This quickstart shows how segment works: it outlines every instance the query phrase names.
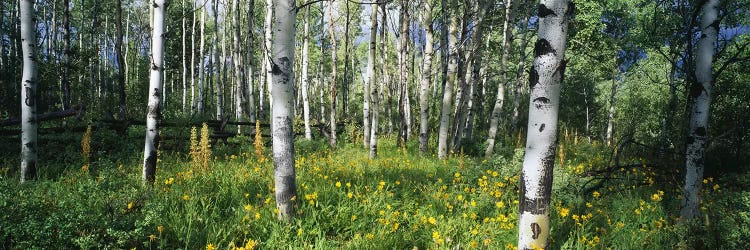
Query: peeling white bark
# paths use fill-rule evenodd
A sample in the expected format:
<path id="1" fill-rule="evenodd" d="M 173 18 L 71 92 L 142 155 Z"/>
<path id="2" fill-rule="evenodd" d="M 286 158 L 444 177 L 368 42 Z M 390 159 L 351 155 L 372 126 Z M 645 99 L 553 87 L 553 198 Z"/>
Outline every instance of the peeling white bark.
<path id="1" fill-rule="evenodd" d="M 35 22 L 34 1 L 30 0 L 20 0 L 20 25 L 23 59 L 23 68 L 21 86 L 21 129 L 22 133 L 21 138 L 21 172 L 20 183 L 36 178 L 37 144 L 37 136 L 38 124 L 36 116 L 36 95 L 38 76 L 38 70 L 36 37 Z"/>
<path id="2" fill-rule="evenodd" d="M 275 193 L 279 220 L 288 221 L 294 216 L 296 194 L 296 182 L 294 148 L 294 134 L 292 130 L 294 90 L 294 75 L 293 71 L 294 59 L 294 49 L 296 5 L 294 0 L 274 0 L 274 13 L 276 17 L 274 25 L 276 31 L 273 40 L 273 59 L 269 72 L 273 74 L 273 85 L 271 89 L 272 101 L 272 135 L 273 149 Z"/>
<path id="3" fill-rule="evenodd" d="M 530 74 L 530 89 L 529 118 L 527 128 L 527 141 L 521 177 L 519 229 L 518 249 L 547 248 L 549 232 L 549 209 L 552 185 L 552 178 L 556 148 L 558 115 L 561 85 L 565 68 L 565 55 L 567 35 L 567 25 L 574 11 L 572 2 L 568 0 L 542 0 L 538 7 L 539 18 L 538 36 L 534 50 L 533 67 Z"/>
<path id="4" fill-rule="evenodd" d="M 159 132 L 158 123 L 161 117 L 161 108 L 163 70 L 164 60 L 164 51 L 165 21 L 167 2 L 166 0 L 155 0 L 151 6 L 153 11 L 154 18 L 153 19 L 152 33 L 151 54 L 150 78 L 147 115 L 146 120 L 146 134 L 144 150 L 144 159 L 142 180 L 145 185 L 150 185 L 154 183 L 157 164 L 157 151 L 159 144 Z"/>
<path id="5" fill-rule="evenodd" d="M 690 117 L 686 155 L 686 169 L 685 184 L 683 188 L 683 197 L 681 207 L 681 215 L 683 220 L 687 221 L 696 218 L 700 213 L 700 199 L 699 194 L 701 187 L 705 162 L 705 147 L 708 136 L 707 132 L 713 85 L 712 64 L 714 53 L 714 48 L 717 37 L 719 25 L 718 20 L 718 0 L 707 0 L 703 7 L 703 14 L 701 21 L 702 34 L 698 44 L 698 49 L 696 59 L 695 73 L 697 82 L 692 83 L 690 94 L 693 102 Z"/>

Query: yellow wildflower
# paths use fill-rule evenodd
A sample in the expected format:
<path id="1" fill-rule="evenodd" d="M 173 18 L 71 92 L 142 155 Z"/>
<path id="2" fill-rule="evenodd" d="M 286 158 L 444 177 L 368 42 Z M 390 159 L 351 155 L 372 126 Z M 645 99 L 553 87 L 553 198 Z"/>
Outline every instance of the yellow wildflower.
<path id="1" fill-rule="evenodd" d="M 561 208 L 559 212 L 560 216 L 564 218 L 565 216 L 566 218 L 570 211 L 568 208 Z"/>
<path id="2" fill-rule="evenodd" d="M 428 220 L 429 223 L 434 225 L 434 223 L 435 225 L 437 221 L 436 220 L 434 217 L 429 217 Z"/>
<path id="3" fill-rule="evenodd" d="M 207 244 L 209 245 L 206 245 L 206 250 L 214 250 L 216 249 L 215 245 L 211 244 Z"/>

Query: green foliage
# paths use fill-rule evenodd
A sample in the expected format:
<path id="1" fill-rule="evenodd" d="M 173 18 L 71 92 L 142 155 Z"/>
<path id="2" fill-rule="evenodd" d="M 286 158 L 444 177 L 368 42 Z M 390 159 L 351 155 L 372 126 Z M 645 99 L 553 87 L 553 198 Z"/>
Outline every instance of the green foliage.
<path id="1" fill-rule="evenodd" d="M 256 243 L 261 248 L 291 247 L 300 248 L 390 249 L 397 248 L 443 249 L 458 246 L 469 248 L 512 249 L 516 241 L 517 227 L 518 177 L 523 159 L 523 150 L 519 148 L 486 160 L 462 156 L 443 161 L 431 156 L 417 156 L 418 145 L 411 140 L 405 151 L 396 146 L 395 136 L 382 136 L 379 147 L 379 158 L 371 161 L 359 143 L 346 143 L 335 149 L 329 149 L 325 140 L 298 140 L 295 146 L 298 190 L 296 219 L 290 224 L 277 222 L 275 211 L 272 162 L 254 156 L 251 140 L 245 137 L 231 139 L 240 147 L 217 147 L 207 171 L 194 171 L 179 153 L 163 153 L 160 158 L 158 177 L 153 189 L 140 186 L 140 150 L 129 149 L 121 160 L 100 154 L 96 173 L 75 166 L 56 179 L 43 179 L 23 186 L 6 174 L 0 175 L 0 211 L 0 238 L 5 246 L 12 248 L 205 248 L 209 245 L 219 248 Z M 551 214 L 553 248 L 580 249 L 624 248 L 629 249 L 666 249 L 676 245 L 715 248 L 746 248 L 747 244 L 750 201 L 744 177 L 706 180 L 704 210 L 710 222 L 682 227 L 676 220 L 679 202 L 678 190 L 645 164 L 640 168 L 618 170 L 601 188 L 590 190 L 590 181 L 597 178 L 588 174 L 607 166 L 606 147 L 582 143 L 575 144 L 564 140 L 565 161 L 556 163 Z M 96 144 L 98 132 L 93 132 L 92 145 Z M 745 183 L 731 188 L 729 183 Z"/>

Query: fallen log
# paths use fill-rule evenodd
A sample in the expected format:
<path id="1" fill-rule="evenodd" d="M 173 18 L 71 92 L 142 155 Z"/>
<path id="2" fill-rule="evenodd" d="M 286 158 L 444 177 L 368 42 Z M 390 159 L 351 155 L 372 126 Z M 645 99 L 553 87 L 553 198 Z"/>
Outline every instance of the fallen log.
<path id="1" fill-rule="evenodd" d="M 77 119 L 80 120 L 83 118 L 84 113 L 84 109 L 79 106 L 69 109 L 63 110 L 37 115 L 37 120 L 38 122 L 58 119 L 72 116 L 76 116 Z M 20 125 L 20 119 L 9 119 L 4 121 L 0 121 L 0 127 L 9 126 Z"/>

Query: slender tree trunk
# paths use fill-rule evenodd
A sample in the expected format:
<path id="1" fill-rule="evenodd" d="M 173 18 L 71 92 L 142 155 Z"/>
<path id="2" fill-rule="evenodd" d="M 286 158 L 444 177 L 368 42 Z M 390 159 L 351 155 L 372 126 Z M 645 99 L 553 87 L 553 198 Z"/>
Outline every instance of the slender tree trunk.
<path id="1" fill-rule="evenodd" d="M 63 109 L 69 109 L 71 105 L 70 73 L 70 67 L 71 43 L 70 12 L 70 5 L 69 0 L 64 0 L 63 19 L 64 33 L 63 37 L 64 41 L 63 50 L 63 62 L 62 77 L 63 99 Z"/>
<path id="2" fill-rule="evenodd" d="M 212 70 L 212 72 L 216 72 L 216 77 L 213 77 L 215 84 L 214 82 L 216 101 L 216 118 L 221 121 L 224 117 L 223 111 L 224 101 L 224 80 L 221 79 L 222 73 L 221 65 L 223 65 L 224 56 L 219 59 L 219 54 L 218 48 L 219 44 L 218 39 L 219 34 L 218 23 L 218 0 L 214 0 L 213 4 L 214 20 L 214 30 L 212 46 L 212 56 L 214 63 Z"/>
<path id="3" fill-rule="evenodd" d="M 381 94 L 383 91 L 384 85 L 387 81 L 387 68 L 385 63 L 386 61 L 385 48 L 386 39 L 385 32 L 387 28 L 387 13 L 386 4 L 379 4 L 382 13 L 381 18 L 380 41 L 381 51 L 379 55 L 380 67 L 380 75 L 382 78 L 378 81 L 374 76 L 370 78 L 371 80 L 370 86 L 371 110 L 370 114 L 372 119 L 370 126 L 371 125 L 369 147 L 370 152 L 369 156 L 371 160 L 377 157 L 377 143 L 378 139 L 380 106 Z M 373 15 L 377 15 L 378 4 L 373 4 L 372 7 L 373 11 Z M 377 17 L 371 19 L 371 21 L 373 26 L 377 25 Z M 371 37 L 371 38 L 374 42 L 375 38 Z M 374 30 L 378 30 L 375 26 Z"/>
<path id="4" fill-rule="evenodd" d="M 700 200 L 699 193 L 701 189 L 705 160 L 705 147 L 708 136 L 707 132 L 710 108 L 712 100 L 713 82 L 712 62 L 714 55 L 715 44 L 717 40 L 719 24 L 718 14 L 719 0 L 708 0 L 703 5 L 703 14 L 700 27 L 702 35 L 698 43 L 695 70 L 695 79 L 690 88 L 690 95 L 692 102 L 686 150 L 686 173 L 681 205 L 681 220 L 688 221 L 695 219 L 700 213 Z"/>
<path id="5" fill-rule="evenodd" d="M 329 29 L 331 45 L 331 70 L 330 97 L 330 124 L 331 136 L 329 141 L 330 145 L 335 146 L 337 142 L 336 114 L 337 90 L 337 54 L 336 39 L 334 25 L 333 13 L 334 5 L 331 1 L 328 6 L 328 15 L 330 19 L 329 24 Z"/>
<path id="6" fill-rule="evenodd" d="M 343 114 L 348 114 L 347 105 L 348 107 L 349 90 L 351 82 L 350 78 L 349 65 L 349 57 L 350 53 L 349 48 L 350 12 L 349 1 L 345 1 L 345 23 L 344 42 L 344 58 L 343 62 L 344 66 L 342 99 L 342 110 Z"/>
<path id="7" fill-rule="evenodd" d="M 254 10 L 255 0 L 249 0 L 247 4 L 248 4 L 248 13 L 247 18 L 248 22 L 247 27 L 247 48 L 246 52 L 247 60 L 247 92 L 248 116 L 251 122 L 256 122 L 256 108 L 254 94 L 254 64 L 253 55 L 255 50 L 253 48 L 255 35 L 254 34 Z"/>
<path id="8" fill-rule="evenodd" d="M 429 131 L 429 90 L 432 79 L 432 60 L 434 52 L 433 43 L 434 43 L 433 32 L 433 26 L 432 5 L 430 0 L 424 1 L 423 24 L 425 27 L 425 43 L 421 78 L 420 81 L 420 133 L 419 137 L 420 145 L 420 152 L 424 154 L 428 151 Z"/>
<path id="9" fill-rule="evenodd" d="M 266 90 L 268 87 L 268 92 L 271 92 L 272 80 L 271 64 L 270 57 L 271 59 L 272 43 L 272 24 L 274 16 L 274 0 L 266 0 L 266 13 L 264 27 L 264 47 L 262 55 L 264 55 L 264 78 L 262 78 L 266 81 L 260 84 L 259 99 L 259 105 L 260 109 L 261 117 L 266 117 L 265 100 L 266 94 L 267 96 Z M 269 105 L 273 105 L 273 100 L 269 100 Z M 273 98 L 270 95 L 269 98 Z"/>
<path id="10" fill-rule="evenodd" d="M 201 13 L 201 21 L 199 42 L 200 44 L 199 50 L 198 69 L 199 73 L 198 82 L 198 96 L 196 112 L 199 116 L 203 114 L 204 102 L 204 83 L 205 79 L 204 74 L 205 69 L 204 62 L 205 57 L 204 53 L 205 49 L 205 16 L 206 11 L 202 6 Z"/>
<path id="11" fill-rule="evenodd" d="M 5 73 L 6 69 L 6 62 L 7 60 L 5 56 L 6 55 L 5 50 L 5 46 L 3 45 L 1 46 L 0 47 L 0 73 Z M 0 27 L 4 26 L 5 8 L 5 4 L 0 4 Z M 66 11 L 68 7 L 66 4 L 65 9 Z M 67 3 L 67 0 L 64 0 L 64 3 Z"/>
<path id="12" fill-rule="evenodd" d="M 556 149 L 558 116 L 561 86 L 565 68 L 565 57 L 568 23 L 573 15 L 574 9 L 571 0 L 542 0 L 539 6 L 539 16 L 538 37 L 535 45 L 533 67 L 530 73 L 530 95 L 527 139 L 520 183 L 519 212 L 518 228 L 519 230 L 518 249 L 547 248 L 550 231 L 549 213 L 553 171 Z"/>
<path id="13" fill-rule="evenodd" d="M 117 0 L 117 7 L 116 11 L 117 17 L 116 26 L 117 32 L 115 42 L 115 49 L 117 58 L 118 70 L 118 77 L 119 107 L 119 120 L 126 120 L 126 106 L 125 75 L 125 67 L 124 69 L 125 61 L 122 52 L 123 29 L 122 24 L 122 0 Z"/>
<path id="14" fill-rule="evenodd" d="M 303 107 L 303 111 L 305 127 L 305 137 L 308 141 L 312 139 L 312 134 L 310 126 L 310 115 L 309 92 L 308 88 L 309 82 L 308 76 L 309 60 L 309 46 L 310 24 L 310 6 L 305 6 L 304 23 L 304 27 L 302 57 L 301 79 L 302 91 Z"/>
<path id="15" fill-rule="evenodd" d="M 273 42 L 273 75 L 274 85 L 271 89 L 274 103 L 272 107 L 273 136 L 274 176 L 276 199 L 279 220 L 288 221 L 294 216 L 295 204 L 294 199 L 297 195 L 295 179 L 294 136 L 292 129 L 292 118 L 294 75 L 293 71 L 294 59 L 294 46 L 296 11 L 295 0 L 276 0 L 275 11 L 276 20 L 275 25 L 276 33 Z"/>
<path id="16" fill-rule="evenodd" d="M 467 71 L 466 67 L 469 57 L 471 57 L 471 51 L 468 51 L 463 43 L 464 40 L 472 40 L 466 38 L 469 36 L 468 25 L 472 15 L 464 15 L 461 19 L 461 30 L 459 34 L 459 44 L 457 48 L 457 65 L 456 76 L 455 78 L 457 91 L 455 101 L 453 122 L 449 137 L 449 146 L 452 152 L 459 152 L 462 128 L 464 124 L 469 88 L 468 83 L 465 77 Z M 474 4 L 472 0 L 464 3 L 464 13 L 471 13 L 474 11 L 470 6 Z M 472 36 L 476 34 L 480 32 L 472 32 Z"/>
<path id="17" fill-rule="evenodd" d="M 233 37 L 233 58 L 234 68 L 235 94 L 235 116 L 238 121 L 243 121 L 244 108 L 246 104 L 247 83 L 245 81 L 245 67 L 243 63 L 243 50 L 240 41 L 241 37 L 240 13 L 239 8 L 240 0 L 233 0 L 232 5 L 232 23 L 234 24 Z M 238 125 L 238 134 L 242 133 L 241 125 Z"/>
<path id="18" fill-rule="evenodd" d="M 614 126 L 614 119 L 616 99 L 618 75 L 619 75 L 619 66 L 617 62 L 617 58 L 615 55 L 614 62 L 615 60 L 614 67 L 612 77 L 611 91 L 610 96 L 608 113 L 607 120 L 607 127 L 606 131 L 605 140 L 608 146 L 610 146 L 612 142 Z"/>
<path id="19" fill-rule="evenodd" d="M 408 19 L 408 0 L 401 0 L 401 5 L 399 13 L 400 17 L 399 54 L 399 62 L 398 66 L 399 70 L 399 81 L 398 85 L 399 93 L 399 127 L 398 142 L 405 145 L 405 143 L 408 138 L 408 123 L 407 110 L 410 108 L 406 106 L 408 97 L 407 93 L 408 85 L 408 78 L 407 59 L 408 55 L 407 48 L 409 40 L 408 37 L 409 26 Z"/>
<path id="20" fill-rule="evenodd" d="M 35 14 L 34 11 L 34 1 L 30 0 L 21 0 L 19 8 L 20 14 L 20 31 L 22 43 L 23 59 L 23 74 L 21 83 L 22 87 L 21 92 L 21 128 L 22 132 L 21 139 L 21 173 L 20 182 L 31 180 L 36 178 L 37 146 L 37 136 L 38 124 L 36 111 L 37 107 L 36 103 L 38 74 L 38 51 L 36 43 Z"/>
<path id="21" fill-rule="evenodd" d="M 195 3 L 191 1 L 192 18 L 191 33 L 191 51 L 190 49 L 191 59 L 190 65 L 191 71 L 191 81 L 190 85 L 191 93 L 191 108 L 190 112 L 191 116 L 195 114 L 197 110 L 197 103 L 195 89 L 196 86 L 195 81 L 195 71 L 196 67 L 195 58 L 195 43 L 196 31 L 195 27 L 196 23 L 196 16 Z"/>
<path id="22" fill-rule="evenodd" d="M 166 8 L 169 3 L 165 0 L 154 0 L 152 5 L 154 16 L 154 21 L 152 27 L 151 59 L 149 92 L 148 103 L 148 111 L 146 119 L 147 124 L 144 151 L 144 160 L 142 180 L 145 185 L 153 185 L 155 178 L 157 163 L 157 151 L 160 139 L 158 123 L 161 118 L 161 102 L 164 53 L 164 42 L 166 21 L 165 19 L 167 11 Z"/>
<path id="23" fill-rule="evenodd" d="M 520 113 L 519 110 L 521 102 L 520 98 L 522 86 L 522 82 L 527 54 L 526 49 L 529 39 L 529 34 L 527 26 L 528 22 L 528 16 L 522 19 L 520 27 L 521 27 L 523 35 L 522 36 L 521 45 L 519 48 L 519 58 L 515 84 L 513 86 L 513 112 L 511 120 L 511 129 L 510 134 L 512 138 L 518 130 L 520 117 Z"/>
<path id="24" fill-rule="evenodd" d="M 317 72 L 318 78 L 318 96 L 320 108 L 318 119 L 318 123 L 321 124 L 325 123 L 327 118 L 326 112 L 325 101 L 324 102 L 325 97 L 324 90 L 326 86 L 325 82 L 326 78 L 323 72 L 325 49 L 325 38 L 326 34 L 325 21 L 325 15 L 320 14 L 320 38 L 319 43 L 321 44 L 320 49 L 320 54 L 318 64 L 318 68 Z M 325 9 L 323 0 L 320 3 L 320 12 L 322 13 Z"/>
<path id="25" fill-rule="evenodd" d="M 664 148 L 669 148 L 671 143 L 671 137 L 670 133 L 672 130 L 672 124 L 674 117 L 674 113 L 677 109 L 677 85 L 676 81 L 677 65 L 677 58 L 674 58 L 670 66 L 670 71 L 668 76 L 669 82 L 669 90 L 670 96 L 669 100 L 668 105 L 664 111 L 664 117 L 662 122 L 661 143 Z"/>
<path id="26" fill-rule="evenodd" d="M 510 23 L 512 19 L 512 0 L 507 0 L 505 12 L 505 19 L 503 27 L 503 53 L 501 59 L 501 66 L 503 69 L 501 72 L 501 80 L 498 84 L 498 89 L 496 98 L 490 119 L 490 129 L 489 129 L 487 142 L 488 146 L 485 152 L 485 157 L 488 158 L 494 153 L 494 149 L 497 132 L 499 126 L 500 118 L 502 114 L 502 107 L 504 103 L 505 91 L 505 85 L 507 82 L 507 70 L 504 68 L 507 64 L 508 56 L 510 52 L 510 46 L 511 42 L 510 37 Z"/>
<path id="27" fill-rule="evenodd" d="M 363 93 L 364 97 L 363 112 L 363 129 L 364 145 L 365 149 L 370 149 L 371 145 L 370 146 L 372 126 L 378 126 L 375 124 L 371 124 L 371 118 L 372 120 L 371 112 L 374 113 L 378 111 L 374 107 L 371 111 L 370 107 L 371 101 L 373 98 L 371 89 L 377 89 L 375 69 L 375 59 L 377 39 L 377 11 L 378 13 L 377 4 L 371 4 L 370 27 L 370 37 L 368 53 L 367 75 L 367 79 L 362 82 L 364 82 Z"/>
<path id="28" fill-rule="evenodd" d="M 185 113 L 187 112 L 186 106 L 187 102 L 187 74 L 188 70 L 187 63 L 186 37 L 187 30 L 186 27 L 186 19 L 185 4 L 185 0 L 182 0 L 181 6 L 182 20 L 182 112 Z"/>
<path id="29" fill-rule="evenodd" d="M 447 49 L 448 49 L 446 60 L 448 60 L 448 64 L 444 73 L 445 78 L 444 83 L 440 122 L 438 142 L 438 157 L 441 159 L 445 159 L 448 154 L 448 142 L 451 125 L 450 122 L 452 111 L 452 104 L 453 98 L 452 93 L 457 74 L 458 60 L 458 21 L 457 13 L 451 16 L 450 23 L 448 28 L 449 32 L 444 35 L 448 35 Z M 443 10 L 447 15 L 449 8 L 444 5 Z M 452 1 L 452 5 L 457 9 L 457 5 L 456 1 Z M 445 16 L 443 20 L 447 19 Z"/>

